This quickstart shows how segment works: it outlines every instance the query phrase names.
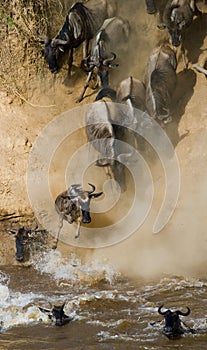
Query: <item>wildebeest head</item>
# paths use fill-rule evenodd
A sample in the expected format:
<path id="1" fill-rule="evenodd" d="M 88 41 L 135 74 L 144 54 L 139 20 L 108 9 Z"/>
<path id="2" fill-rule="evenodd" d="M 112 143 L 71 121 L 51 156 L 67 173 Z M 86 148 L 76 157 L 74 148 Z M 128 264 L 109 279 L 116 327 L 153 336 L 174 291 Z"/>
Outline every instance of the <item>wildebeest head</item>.
<path id="1" fill-rule="evenodd" d="M 51 73 L 55 74 L 59 72 L 59 69 L 58 62 L 61 52 L 64 52 L 64 46 L 68 45 L 69 43 L 68 41 L 54 38 L 55 39 L 49 39 L 46 35 L 46 37 L 39 35 L 44 44 L 44 56 L 47 63 L 51 72 Z"/>
<path id="2" fill-rule="evenodd" d="M 170 339 L 171 339 L 175 336 L 178 336 L 184 333 L 184 330 L 181 324 L 181 321 L 179 317 L 180 315 L 183 316 L 187 316 L 190 314 L 190 310 L 187 306 L 187 310 L 185 313 L 180 311 L 181 310 L 174 311 L 174 312 L 169 309 L 165 311 L 163 311 L 161 310 L 163 306 L 162 304 L 158 309 L 158 313 L 164 316 L 165 321 L 165 325 L 163 328 L 163 334 L 169 338 Z"/>
<path id="3" fill-rule="evenodd" d="M 64 312 L 64 309 L 65 303 L 60 306 L 58 306 L 54 305 L 51 311 L 52 312 L 52 316 L 55 320 L 55 325 L 58 326 L 62 326 L 64 323 L 66 317 L 67 317 Z"/>
<path id="4" fill-rule="evenodd" d="M 68 195 L 73 202 L 81 209 L 82 215 L 82 223 L 89 223 L 91 222 L 90 211 L 90 202 L 92 198 L 96 198 L 103 194 L 103 192 L 95 193 L 94 194 L 95 188 L 94 184 L 89 183 L 89 184 L 92 188 L 92 190 L 90 191 L 84 191 L 80 184 L 72 184 L 68 190 Z"/>
<path id="5" fill-rule="evenodd" d="M 22 262 L 24 259 L 24 248 L 25 244 L 28 239 L 31 232 L 36 230 L 38 226 L 39 225 L 35 224 L 34 228 L 22 226 L 24 227 L 14 227 L 12 223 L 10 225 L 10 232 L 15 235 L 16 245 L 16 260 L 20 262 Z"/>
<path id="6" fill-rule="evenodd" d="M 67 323 L 71 321 L 72 318 L 66 315 L 64 311 L 65 302 L 61 306 L 53 305 L 50 303 L 51 309 L 47 309 L 40 307 L 39 308 L 40 311 L 48 315 L 49 319 L 51 319 L 55 321 L 55 325 L 58 326 L 62 326 Z"/>

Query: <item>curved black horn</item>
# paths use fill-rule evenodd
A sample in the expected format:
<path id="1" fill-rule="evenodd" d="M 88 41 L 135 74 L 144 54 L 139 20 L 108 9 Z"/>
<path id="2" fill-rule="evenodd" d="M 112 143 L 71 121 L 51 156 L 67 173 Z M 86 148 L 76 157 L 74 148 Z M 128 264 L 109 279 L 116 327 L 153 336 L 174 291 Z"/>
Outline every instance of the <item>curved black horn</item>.
<path id="1" fill-rule="evenodd" d="M 94 185 L 90 183 L 88 183 L 92 188 L 92 190 L 87 192 L 89 193 L 87 194 L 92 194 L 95 190 L 96 189 Z"/>
<path id="2" fill-rule="evenodd" d="M 13 224 L 15 223 L 11 222 L 10 225 L 10 229 L 14 231 L 17 231 L 18 232 L 20 228 L 21 227 L 15 227 L 17 228 L 13 227 Z"/>
<path id="3" fill-rule="evenodd" d="M 111 53 L 112 55 L 113 56 L 104 60 L 103 61 L 103 65 L 107 65 L 116 59 L 116 54 L 115 53 Z"/>
<path id="4" fill-rule="evenodd" d="M 158 313 L 162 315 L 165 315 L 167 311 L 163 312 L 165 311 L 161 311 L 161 310 L 164 305 L 165 304 L 161 305 L 158 309 Z"/>
<path id="5" fill-rule="evenodd" d="M 48 36 L 44 36 L 37 31 L 36 33 L 37 35 L 44 43 L 46 46 L 49 42 L 49 37 Z"/>
<path id="6" fill-rule="evenodd" d="M 52 47 L 56 47 L 58 45 L 65 45 L 69 44 L 69 41 L 67 40 L 56 39 L 52 39 L 51 44 Z"/>
<path id="7" fill-rule="evenodd" d="M 184 316 L 188 316 L 190 313 L 190 309 L 191 308 L 187 307 L 187 311 L 185 313 L 180 311 L 181 310 L 178 310 L 176 311 L 178 315 Z"/>

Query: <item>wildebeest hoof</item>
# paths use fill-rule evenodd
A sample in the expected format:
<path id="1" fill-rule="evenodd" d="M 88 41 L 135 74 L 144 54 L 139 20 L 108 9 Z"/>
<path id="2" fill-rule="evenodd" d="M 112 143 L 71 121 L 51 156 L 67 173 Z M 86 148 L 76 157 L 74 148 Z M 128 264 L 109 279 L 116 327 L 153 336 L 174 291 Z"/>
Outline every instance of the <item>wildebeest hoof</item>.
<path id="1" fill-rule="evenodd" d="M 172 118 L 170 115 L 169 117 L 163 120 L 164 125 L 165 124 L 169 124 L 168 123 L 172 122 Z"/>
<path id="2" fill-rule="evenodd" d="M 157 24 L 157 28 L 161 30 L 162 30 L 166 29 L 166 25 L 163 23 L 159 23 L 161 24 Z"/>
<path id="3" fill-rule="evenodd" d="M 16 256 L 16 260 L 20 262 L 23 262 L 23 256 Z"/>

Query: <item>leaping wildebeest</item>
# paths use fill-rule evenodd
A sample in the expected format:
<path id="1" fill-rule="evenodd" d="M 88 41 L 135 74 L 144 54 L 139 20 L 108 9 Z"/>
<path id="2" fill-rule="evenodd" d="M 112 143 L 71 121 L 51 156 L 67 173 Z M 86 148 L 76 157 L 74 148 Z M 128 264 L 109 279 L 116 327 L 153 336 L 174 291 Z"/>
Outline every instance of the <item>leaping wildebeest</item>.
<path id="1" fill-rule="evenodd" d="M 189 332 L 193 333 L 193 331 L 191 328 L 187 327 L 187 329 L 183 327 L 182 322 L 179 316 L 188 316 L 190 313 L 190 309 L 188 306 L 186 312 L 181 312 L 180 310 L 172 311 L 169 309 L 165 311 L 162 311 L 163 305 L 161 305 L 158 309 L 159 314 L 164 316 L 165 321 L 165 325 L 163 328 L 162 332 L 167 338 L 172 339 L 178 337 L 187 332 L 189 333 Z"/>
<path id="2" fill-rule="evenodd" d="M 176 55 L 173 49 L 172 50 L 168 44 L 164 44 L 156 48 L 155 48 L 149 58 L 145 75 L 146 97 L 146 105 L 149 115 L 154 118 L 165 123 L 171 121 L 170 111 L 171 107 L 172 100 L 172 96 L 176 86 L 177 80 L 176 70 L 177 66 L 177 62 Z"/>
<path id="3" fill-rule="evenodd" d="M 115 16 L 116 4 L 115 0 L 90 0 L 86 2 L 75 2 L 69 10 L 65 21 L 62 27 L 56 36 L 52 39 L 39 35 L 45 44 L 44 49 L 44 55 L 47 62 L 52 73 L 57 73 L 59 70 L 59 61 L 61 53 L 66 49 L 69 49 L 68 70 L 68 74 L 70 77 L 73 60 L 73 49 L 79 47 L 83 42 L 83 58 L 85 59 L 88 55 L 88 50 L 89 42 L 97 32 L 102 25 L 105 19 Z"/>
<path id="4" fill-rule="evenodd" d="M 55 201 L 55 208 L 59 216 L 59 226 L 57 234 L 53 243 L 53 249 L 56 249 L 59 237 L 59 235 L 63 225 L 63 220 L 66 220 L 70 224 L 77 222 L 77 228 L 75 238 L 78 238 L 80 234 L 80 227 L 81 223 L 87 224 L 91 222 L 90 211 L 90 203 L 92 198 L 96 198 L 102 195 L 103 192 L 94 193 L 95 189 L 95 185 L 88 183 L 93 188 L 89 191 L 83 190 L 80 184 L 74 184 L 67 188 L 69 189 L 58 195 Z"/>
<path id="5" fill-rule="evenodd" d="M 120 17 L 114 17 L 105 20 L 102 26 L 97 34 L 92 41 L 92 46 L 90 55 L 84 60 L 84 64 L 86 68 L 89 72 L 88 77 L 83 90 L 77 102 L 81 102 L 88 87 L 92 76 L 95 74 L 99 77 L 100 83 L 101 88 L 106 88 L 109 84 L 109 69 L 119 65 L 113 62 L 117 57 L 119 61 L 123 60 L 123 59 L 127 52 L 128 43 L 130 28 L 128 20 L 123 19 Z"/>

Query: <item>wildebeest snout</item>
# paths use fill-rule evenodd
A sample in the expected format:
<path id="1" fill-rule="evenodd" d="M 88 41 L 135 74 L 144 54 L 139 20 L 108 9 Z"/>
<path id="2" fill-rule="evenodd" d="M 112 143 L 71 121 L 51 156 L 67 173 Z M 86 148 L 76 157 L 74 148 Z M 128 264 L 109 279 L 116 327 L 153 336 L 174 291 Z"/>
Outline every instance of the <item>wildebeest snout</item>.
<path id="1" fill-rule="evenodd" d="M 91 221 L 90 213 L 87 211 L 82 210 L 82 223 L 90 223 Z"/>

